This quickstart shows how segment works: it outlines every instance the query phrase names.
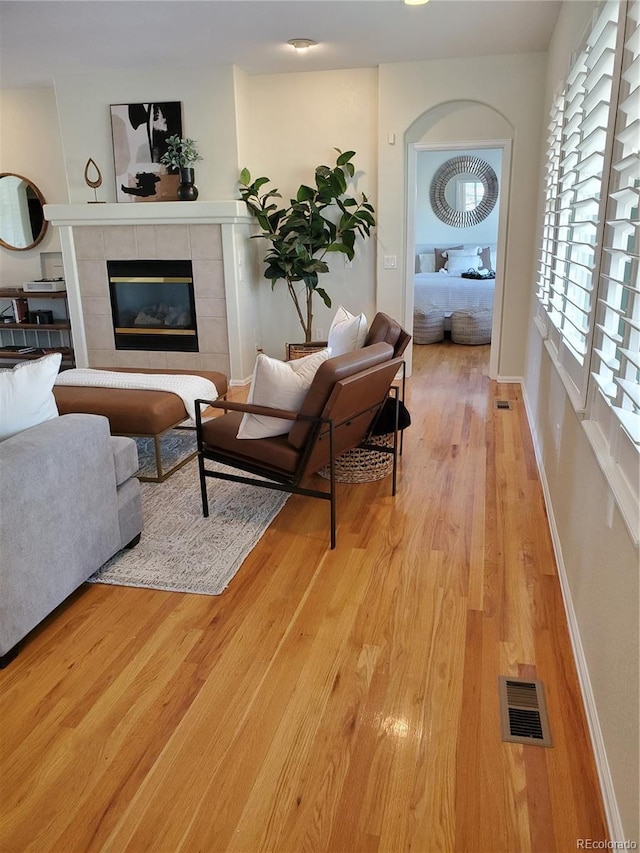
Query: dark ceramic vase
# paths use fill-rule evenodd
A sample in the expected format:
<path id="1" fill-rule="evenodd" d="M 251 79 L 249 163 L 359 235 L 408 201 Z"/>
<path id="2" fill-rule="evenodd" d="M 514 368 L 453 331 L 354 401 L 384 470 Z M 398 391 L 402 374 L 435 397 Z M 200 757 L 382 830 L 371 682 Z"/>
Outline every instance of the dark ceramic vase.
<path id="1" fill-rule="evenodd" d="M 179 174 L 180 182 L 177 191 L 178 200 L 187 201 L 195 201 L 198 197 L 198 190 L 194 183 L 194 178 L 195 176 L 193 168 L 179 168 Z"/>

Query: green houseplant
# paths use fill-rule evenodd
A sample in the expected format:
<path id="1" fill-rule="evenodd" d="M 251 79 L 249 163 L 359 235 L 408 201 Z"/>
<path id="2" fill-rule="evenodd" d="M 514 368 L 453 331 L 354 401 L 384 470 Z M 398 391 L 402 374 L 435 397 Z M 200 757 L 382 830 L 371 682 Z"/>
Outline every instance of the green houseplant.
<path id="1" fill-rule="evenodd" d="M 167 138 L 167 150 L 160 159 L 162 163 L 175 169 L 188 168 L 193 168 L 195 163 L 202 160 L 202 158 L 197 149 L 197 144 L 192 138 L 182 138 L 176 135 L 172 135 Z"/>
<path id="2" fill-rule="evenodd" d="M 354 258 L 356 236 L 368 237 L 375 224 L 374 209 L 363 192 L 358 199 L 347 196 L 348 180 L 354 176 L 355 168 L 352 162 L 355 151 L 338 152 L 335 167 L 321 165 L 315 168 L 315 187 L 302 184 L 288 206 L 279 206 L 275 200 L 282 197 L 277 189 L 261 191 L 262 187 L 271 181 L 263 176 L 252 181 L 250 172 L 245 168 L 240 173 L 240 195 L 260 226 L 261 234 L 253 235 L 268 240 L 271 244 L 264 258 L 266 265 L 264 276 L 271 281 L 272 290 L 279 279 L 284 280 L 293 303 L 307 343 L 312 340 L 313 308 L 313 296 L 317 293 L 327 307 L 331 307 L 331 300 L 324 288 L 319 286 L 319 274 L 330 271 L 324 256 L 332 252 L 342 253 L 350 260 Z M 304 287 L 296 287 L 300 281 Z"/>
<path id="3" fill-rule="evenodd" d="M 198 196 L 198 191 L 194 184 L 195 177 L 194 164 L 203 159 L 198 151 L 196 141 L 190 138 L 182 138 L 177 135 L 167 137 L 167 151 L 161 156 L 161 162 L 173 169 L 178 170 L 180 182 L 177 192 L 178 200 L 195 200 Z"/>

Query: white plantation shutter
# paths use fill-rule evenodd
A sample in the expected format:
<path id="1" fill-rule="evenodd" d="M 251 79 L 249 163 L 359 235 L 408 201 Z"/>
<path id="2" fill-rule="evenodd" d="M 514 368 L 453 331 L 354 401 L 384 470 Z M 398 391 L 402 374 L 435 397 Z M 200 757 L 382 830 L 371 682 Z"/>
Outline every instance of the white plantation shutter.
<path id="1" fill-rule="evenodd" d="M 537 279 L 538 318 L 550 310 L 551 281 L 557 238 L 558 196 L 564 99 L 565 95 L 563 90 L 555 96 L 548 128 L 544 213 Z"/>
<path id="2" fill-rule="evenodd" d="M 594 335 L 591 400 L 587 430 L 606 456 L 608 463 L 624 477 L 630 491 L 630 512 L 640 499 L 638 464 L 640 441 L 640 181 L 640 2 L 634 0 L 628 7 L 618 104 L 598 295 L 597 318 Z"/>
<path id="3" fill-rule="evenodd" d="M 602 6 L 584 45 L 573 64 L 568 79 L 561 147 L 557 250 L 550 299 L 550 318 L 555 328 L 550 334 L 576 406 L 585 407 L 589 371 L 589 350 L 599 256 L 598 245 L 601 239 L 606 190 L 605 159 L 607 155 L 607 142 L 614 113 L 612 101 L 616 55 L 617 24 L 620 7 L 616 0 L 611 0 Z"/>
<path id="4" fill-rule="evenodd" d="M 585 413 L 583 424 L 634 538 L 638 539 L 640 524 L 640 158 L 640 0 L 608 0 L 597 7 L 588 35 L 574 57 L 563 90 L 554 97 L 548 136 L 542 240 L 536 280 L 537 310 L 536 321 L 576 410 Z"/>

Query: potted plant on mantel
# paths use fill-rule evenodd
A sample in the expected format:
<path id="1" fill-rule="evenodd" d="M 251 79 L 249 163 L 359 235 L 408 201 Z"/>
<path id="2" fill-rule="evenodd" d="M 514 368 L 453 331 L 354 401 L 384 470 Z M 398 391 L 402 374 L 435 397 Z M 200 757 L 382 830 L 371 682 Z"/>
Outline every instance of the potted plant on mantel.
<path id="1" fill-rule="evenodd" d="M 188 138 L 182 138 L 173 134 L 166 139 L 167 150 L 161 158 L 161 163 L 179 171 L 179 183 L 177 194 L 179 200 L 196 200 L 198 196 L 198 190 L 194 183 L 195 177 L 194 164 L 203 159 L 197 149 L 195 140 Z"/>
<path id="2" fill-rule="evenodd" d="M 279 207 L 274 200 L 282 196 L 276 188 L 260 193 L 264 185 L 270 183 L 270 179 L 261 176 L 252 182 L 250 173 L 245 167 L 240 174 L 240 193 L 249 210 L 261 227 L 261 233 L 253 236 L 267 239 L 271 244 L 264 258 L 267 265 L 264 274 L 274 288 L 279 278 L 285 281 L 307 343 L 312 341 L 313 297 L 317 292 L 327 307 L 331 308 L 331 299 L 323 288 L 319 286 L 319 274 L 328 272 L 329 268 L 324 258 L 330 252 L 342 253 L 351 261 L 355 254 L 355 242 L 357 234 L 366 239 L 375 225 L 374 209 L 363 192 L 359 201 L 346 195 L 349 179 L 354 177 L 355 168 L 352 162 L 355 152 L 335 150 L 339 153 L 334 168 L 322 165 L 315 168 L 315 188 L 304 184 L 299 187 L 295 197 L 287 207 Z M 298 282 L 303 282 L 305 288 L 295 289 Z"/>

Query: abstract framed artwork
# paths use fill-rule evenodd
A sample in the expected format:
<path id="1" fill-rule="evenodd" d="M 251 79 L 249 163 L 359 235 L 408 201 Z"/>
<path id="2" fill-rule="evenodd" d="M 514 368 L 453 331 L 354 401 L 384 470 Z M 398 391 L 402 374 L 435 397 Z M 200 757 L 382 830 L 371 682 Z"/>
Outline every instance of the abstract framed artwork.
<path id="1" fill-rule="evenodd" d="M 182 137 L 182 102 L 159 102 L 152 103 L 118 104 L 110 106 L 116 185 L 116 198 L 118 202 L 176 201 L 179 178 L 178 172 L 160 162 L 167 149 L 166 139 L 175 134 Z"/>

